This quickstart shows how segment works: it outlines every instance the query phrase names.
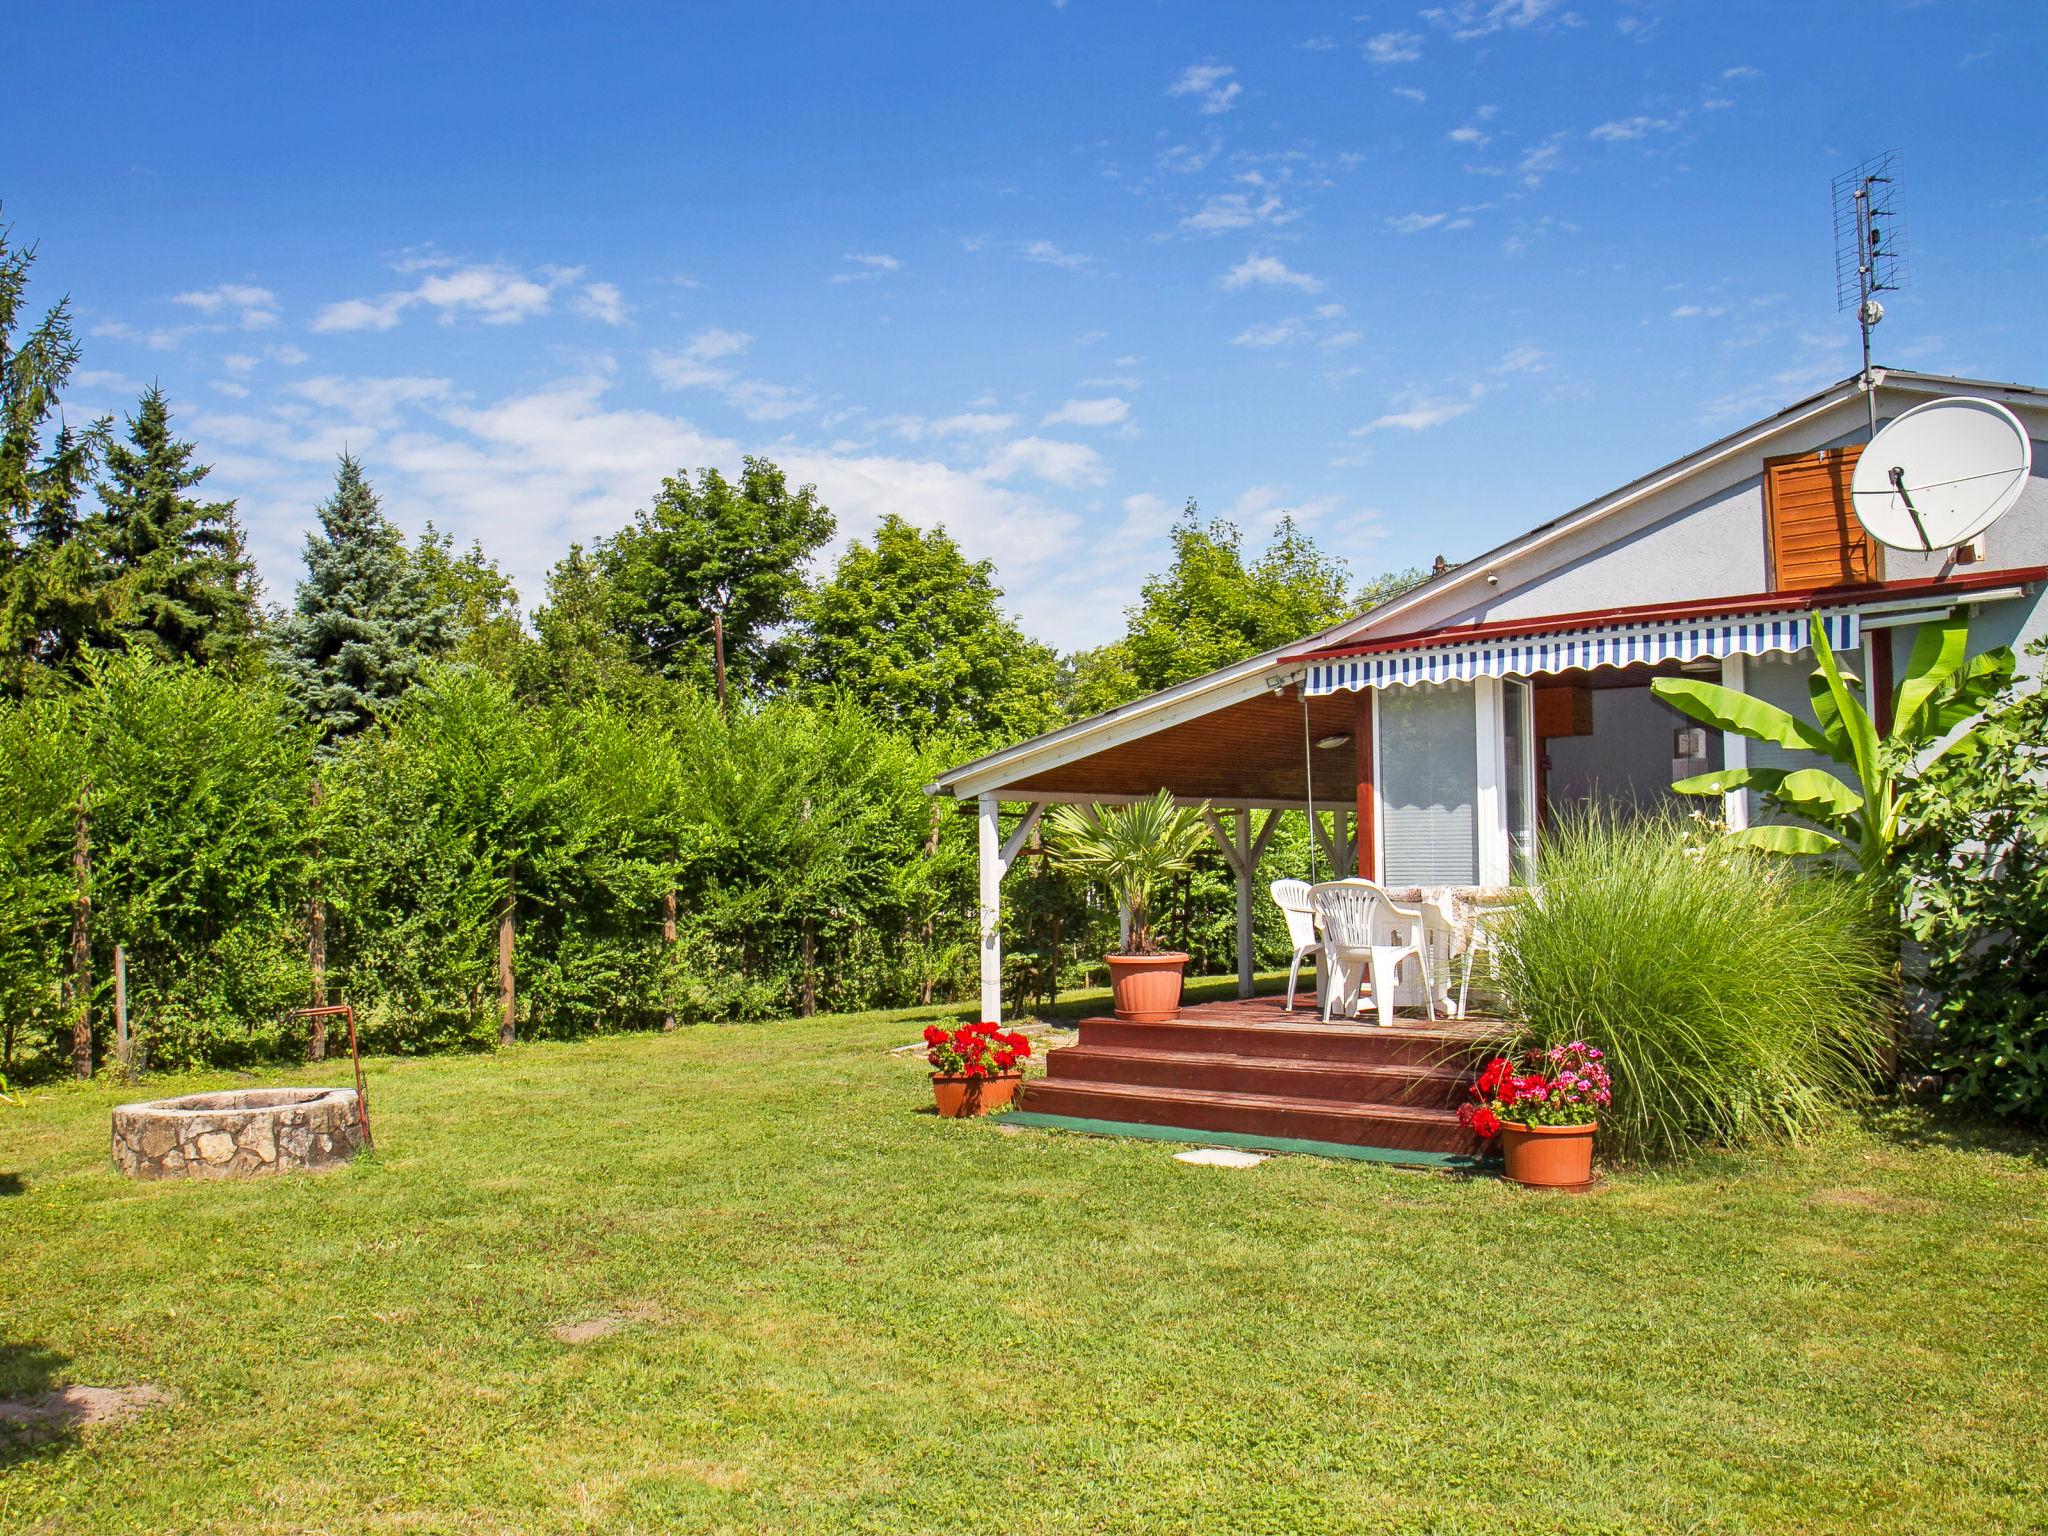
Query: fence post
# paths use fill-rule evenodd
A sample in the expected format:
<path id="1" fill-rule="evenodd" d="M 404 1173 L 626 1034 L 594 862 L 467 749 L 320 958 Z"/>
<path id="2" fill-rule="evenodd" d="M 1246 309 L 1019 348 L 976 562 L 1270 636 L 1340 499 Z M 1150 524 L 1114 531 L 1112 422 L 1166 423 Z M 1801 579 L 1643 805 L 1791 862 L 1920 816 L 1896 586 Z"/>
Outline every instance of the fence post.
<path id="1" fill-rule="evenodd" d="M 116 1026 L 117 1053 L 125 1077 L 132 1075 L 132 1068 L 127 1003 L 125 946 L 117 943 L 113 949 L 114 983 L 114 1002 Z"/>
<path id="2" fill-rule="evenodd" d="M 81 787 L 75 809 L 72 866 L 75 889 L 70 958 L 70 1000 L 74 1009 L 72 1053 L 75 1076 L 84 1080 L 92 1076 L 90 937 L 89 781 Z"/>
<path id="3" fill-rule="evenodd" d="M 674 949 L 677 942 L 677 925 L 678 899 L 676 890 L 672 887 L 664 893 L 663 907 L 662 938 L 665 950 L 665 957 L 673 969 Z M 663 1012 L 663 1031 L 672 1032 L 677 1029 L 677 1022 L 672 1004 Z M 670 976 L 668 984 L 673 985 L 674 976 Z"/>
<path id="4" fill-rule="evenodd" d="M 321 846 L 316 836 L 313 845 L 312 887 L 309 908 L 309 960 L 311 976 L 311 1003 L 316 1010 L 327 1005 L 326 972 L 326 915 L 320 876 Z M 315 1063 L 324 1060 L 326 1045 L 326 1014 L 315 1012 L 312 1016 L 307 1060 Z M 309 789 L 316 827 L 324 793 L 318 779 L 313 779 Z"/>
<path id="5" fill-rule="evenodd" d="M 514 953 L 516 908 L 515 872 L 508 868 L 500 910 L 498 929 L 498 982 L 500 998 L 500 1043 L 507 1046 L 516 1039 Z"/>

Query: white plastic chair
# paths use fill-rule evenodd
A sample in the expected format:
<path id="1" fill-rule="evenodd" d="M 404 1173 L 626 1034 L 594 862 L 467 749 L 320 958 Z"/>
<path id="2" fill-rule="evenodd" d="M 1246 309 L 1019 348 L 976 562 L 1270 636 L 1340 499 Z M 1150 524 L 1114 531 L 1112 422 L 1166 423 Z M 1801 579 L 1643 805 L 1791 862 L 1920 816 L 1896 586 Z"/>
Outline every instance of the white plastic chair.
<path id="1" fill-rule="evenodd" d="M 1270 895 L 1283 913 L 1292 950 L 1285 1012 L 1294 1012 L 1299 970 L 1302 960 L 1319 948 L 1314 917 L 1309 904 L 1309 882 L 1297 879 L 1283 879 L 1272 882 L 1269 887 Z M 1320 991 L 1322 975 L 1319 969 L 1318 978 Z"/>
<path id="2" fill-rule="evenodd" d="M 1329 975 L 1323 986 L 1323 1021 L 1328 1022 L 1341 994 L 1351 997 L 1353 1013 L 1366 999 L 1361 983 L 1369 978 L 1370 996 L 1377 1009 L 1381 1028 L 1395 1023 L 1395 991 L 1402 963 L 1412 958 L 1418 971 L 1426 1013 L 1434 1021 L 1436 1010 L 1420 911 L 1395 904 L 1377 885 L 1359 879 L 1316 885 L 1309 891 L 1310 904 L 1323 935 L 1323 959 Z M 1402 933 L 1395 932 L 1396 922 L 1406 925 Z"/>

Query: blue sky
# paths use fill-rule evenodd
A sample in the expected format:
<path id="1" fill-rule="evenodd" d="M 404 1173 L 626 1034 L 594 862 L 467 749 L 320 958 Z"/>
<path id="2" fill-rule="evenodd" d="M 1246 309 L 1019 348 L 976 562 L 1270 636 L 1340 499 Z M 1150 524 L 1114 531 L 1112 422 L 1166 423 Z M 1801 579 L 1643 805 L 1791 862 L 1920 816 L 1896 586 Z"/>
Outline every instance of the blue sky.
<path id="1" fill-rule="evenodd" d="M 361 456 L 396 519 L 481 539 L 535 604 L 555 558 L 620 526 L 672 470 L 766 454 L 818 487 L 852 537 L 892 508 L 991 559 L 1028 629 L 1064 649 L 1110 639 L 1188 495 L 1259 537 L 1289 507 L 1357 573 L 1472 554 L 1854 369 L 1855 327 L 1835 309 L 1828 181 L 1857 159 L 1900 147 L 1912 277 L 1878 334 L 1883 362 L 2042 383 L 2048 194 L 2033 102 L 2048 55 L 2048 8 L 2035 3 L 1686 4 L 1644 0 L 1459 0 L 1441 5 L 990 3 L 350 7 L 38 5 L 8 29 L 44 81 L 34 151 L 0 176 L 5 219 L 42 249 L 32 301 L 72 293 L 87 345 L 72 410 L 123 409 L 154 378 L 245 515 L 272 598 L 288 599 L 300 543 L 344 442 Z"/>

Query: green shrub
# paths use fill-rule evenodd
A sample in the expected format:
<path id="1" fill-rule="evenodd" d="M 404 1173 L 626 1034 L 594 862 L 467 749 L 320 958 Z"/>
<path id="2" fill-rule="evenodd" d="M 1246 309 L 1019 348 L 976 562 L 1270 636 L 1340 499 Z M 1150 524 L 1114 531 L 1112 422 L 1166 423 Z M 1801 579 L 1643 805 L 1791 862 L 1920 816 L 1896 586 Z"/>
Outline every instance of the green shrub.
<path id="1" fill-rule="evenodd" d="M 1847 877 L 1689 835 L 1688 822 L 1674 814 L 1626 822 L 1597 816 L 1561 825 L 1544 845 L 1537 893 L 1520 895 L 1502 926 L 1492 968 L 1508 1012 L 1533 1044 L 1547 1046 L 1582 1038 L 1607 1050 L 1615 1099 L 1602 1123 L 1605 1145 L 1631 1158 L 1673 1155 L 1710 1143 L 1737 1145 L 1797 1136 L 1839 1103 L 1862 1098 L 1892 1036 L 1892 964 L 1875 933 L 1868 903 Z"/>
<path id="2" fill-rule="evenodd" d="M 1946 1076 L 1945 1098 L 2028 1120 L 2048 1120 L 2048 882 L 2048 697 L 2037 686 L 2009 694 L 1990 709 L 1978 731 L 1983 749 L 1968 755 L 1951 754 L 1927 780 L 1909 834 L 1909 926 L 1918 943 L 1934 1038 L 1933 1065 Z M 2038 643 L 2028 652 L 2038 667 L 2048 644 Z"/>

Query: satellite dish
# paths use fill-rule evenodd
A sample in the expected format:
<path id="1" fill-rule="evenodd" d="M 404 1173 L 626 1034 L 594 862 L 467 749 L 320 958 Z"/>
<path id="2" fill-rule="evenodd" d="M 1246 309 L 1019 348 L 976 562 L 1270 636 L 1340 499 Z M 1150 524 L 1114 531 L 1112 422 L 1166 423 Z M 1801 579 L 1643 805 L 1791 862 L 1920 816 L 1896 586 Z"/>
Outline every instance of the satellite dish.
<path id="1" fill-rule="evenodd" d="M 2016 503 L 2031 469 L 2031 443 L 2021 422 L 2003 406 L 1978 398 L 1952 397 L 1930 401 L 1905 411 L 1879 431 L 1858 459 L 1851 483 L 1852 504 L 1860 523 L 1875 541 L 1894 548 L 1924 553 L 1970 543 Z"/>

